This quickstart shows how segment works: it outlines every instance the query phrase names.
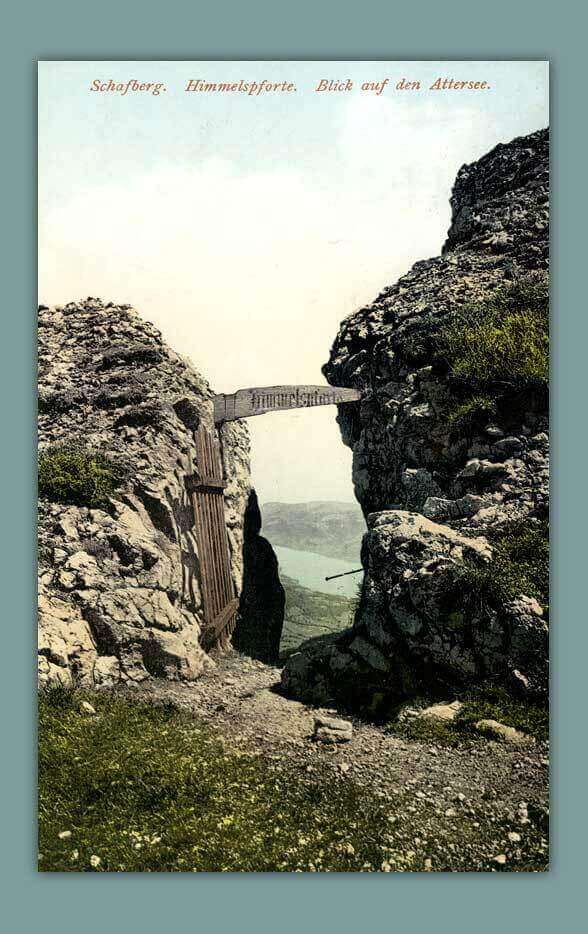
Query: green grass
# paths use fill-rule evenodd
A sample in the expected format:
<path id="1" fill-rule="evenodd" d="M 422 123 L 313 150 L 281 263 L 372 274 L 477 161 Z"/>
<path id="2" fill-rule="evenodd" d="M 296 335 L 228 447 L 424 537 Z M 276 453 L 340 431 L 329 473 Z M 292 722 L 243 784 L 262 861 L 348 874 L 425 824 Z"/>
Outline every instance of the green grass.
<path id="1" fill-rule="evenodd" d="M 490 802 L 478 801 L 475 812 L 461 809 L 449 819 L 436 801 L 416 797 L 412 788 L 379 795 L 321 767 L 319 760 L 310 776 L 303 763 L 287 757 L 277 761 L 229 749 L 209 727 L 186 714 L 109 695 L 52 689 L 39 695 L 39 870 L 65 872 L 312 871 L 423 871 L 431 858 L 433 871 L 487 871 L 496 867 L 492 857 L 504 850 L 506 836 L 513 823 L 496 813 Z M 522 844 L 510 849 L 506 871 L 544 870 L 547 857 L 545 827 L 534 823 L 525 832 Z M 79 703 L 86 698 L 95 707 L 96 717 L 82 712 Z"/>
<path id="2" fill-rule="evenodd" d="M 476 722 L 482 719 L 492 719 L 514 728 L 543 742 L 549 739 L 549 710 L 547 705 L 514 699 L 504 688 L 497 687 L 493 688 L 488 687 L 481 691 L 470 691 L 463 696 L 463 706 L 457 718 L 457 726 L 465 732 L 471 729 Z"/>
<path id="3" fill-rule="evenodd" d="M 472 391 L 482 391 L 500 385 L 515 391 L 531 388 L 545 388 L 549 378 L 549 340 L 548 295 L 546 285 L 533 279 L 499 291 L 491 298 L 482 304 L 467 306 L 451 315 L 439 335 L 439 356 L 445 363 L 452 377 L 465 385 Z"/>
<path id="4" fill-rule="evenodd" d="M 457 587 L 460 592 L 467 595 L 466 604 L 473 611 L 482 610 L 486 607 L 500 608 L 521 594 L 536 598 L 547 614 L 549 607 L 549 533 L 547 520 L 536 520 L 534 524 L 527 520 L 519 522 L 513 522 L 486 534 L 493 548 L 493 558 L 487 565 L 476 565 L 470 562 L 464 563 L 452 585 L 452 591 Z"/>
<path id="5" fill-rule="evenodd" d="M 496 413 L 496 404 L 487 394 L 478 394 L 466 400 L 453 406 L 448 413 L 448 421 L 451 427 L 461 431 L 466 431 L 474 426 L 485 426 Z"/>
<path id="6" fill-rule="evenodd" d="M 474 728 L 475 723 L 483 719 L 492 719 L 514 728 L 539 741 L 546 741 L 549 737 L 549 713 L 548 706 L 515 699 L 502 687 L 487 687 L 483 689 L 472 689 L 466 692 L 459 698 L 463 705 L 454 721 L 444 721 L 418 717 L 405 719 L 393 722 L 388 727 L 389 732 L 409 740 L 447 747 L 469 746 L 485 742 Z"/>
<path id="7" fill-rule="evenodd" d="M 317 781 L 255 756 L 227 752 L 209 728 L 180 713 L 115 698 L 53 690 L 40 696 L 39 803 L 40 868 L 45 871 L 357 871 L 363 868 L 379 869 L 382 861 L 381 838 L 388 828 L 386 811 L 378 800 L 362 792 L 350 782 Z M 78 703 L 86 696 L 98 711 L 97 717 L 81 714 Z M 59 833 L 71 831 L 71 837 L 60 839 Z M 100 858 L 100 864 L 92 866 L 92 856 Z"/>
<path id="8" fill-rule="evenodd" d="M 80 445 L 65 444 L 52 446 L 40 453 L 38 469 L 38 487 L 39 497 L 56 503 L 101 508 L 107 504 L 108 499 L 124 479 L 124 473 L 119 466 L 114 464 L 102 453 L 89 450 Z"/>

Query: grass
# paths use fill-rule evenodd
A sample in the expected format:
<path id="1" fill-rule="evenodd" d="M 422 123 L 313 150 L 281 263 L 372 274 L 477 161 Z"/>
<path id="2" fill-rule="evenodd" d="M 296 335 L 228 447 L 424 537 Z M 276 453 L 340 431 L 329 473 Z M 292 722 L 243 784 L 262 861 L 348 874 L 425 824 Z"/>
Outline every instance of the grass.
<path id="1" fill-rule="evenodd" d="M 466 431 L 474 426 L 485 426 L 496 413 L 496 403 L 486 394 L 478 394 L 452 407 L 448 413 L 448 422 L 451 427 L 460 431 Z"/>
<path id="2" fill-rule="evenodd" d="M 528 827 L 520 844 L 510 846 L 506 834 L 518 826 L 496 812 L 491 802 L 477 801 L 474 809 L 460 806 L 449 818 L 442 803 L 430 793 L 418 796 L 409 787 L 380 795 L 315 766 L 312 778 L 293 757 L 276 761 L 226 748 L 208 726 L 175 710 L 150 706 L 111 695 L 52 689 L 39 695 L 39 869 L 44 872 L 333 871 L 338 872 L 409 871 L 455 871 L 486 871 L 496 869 L 495 854 L 509 852 L 506 871 L 543 871 L 547 865 L 546 830 L 539 821 Z M 96 708 L 95 717 L 83 712 L 79 707 L 84 698 Z"/>
<path id="3" fill-rule="evenodd" d="M 113 871 L 120 872 L 193 871 L 359 871 L 364 868 L 379 869 L 382 861 L 381 838 L 388 828 L 387 815 L 380 802 L 348 782 L 312 782 L 268 760 L 227 751 L 209 728 L 175 711 L 134 703 L 111 696 L 84 695 L 55 689 L 40 696 L 39 805 L 40 868 L 45 871 Z M 83 715 L 78 705 L 88 696 L 99 716 Z M 60 838 L 59 834 L 70 831 L 70 837 Z"/>
<path id="4" fill-rule="evenodd" d="M 105 507 L 109 498 L 124 479 L 124 473 L 119 466 L 114 464 L 102 453 L 90 451 L 81 445 L 64 444 L 52 446 L 40 453 L 38 469 L 38 496 L 51 502 L 95 508 Z"/>
<path id="5" fill-rule="evenodd" d="M 549 607 L 549 533 L 547 520 L 536 520 L 534 525 L 527 520 L 523 522 L 512 522 L 500 528 L 486 533 L 493 548 L 493 559 L 486 565 L 475 565 L 470 562 L 464 563 L 452 585 L 452 589 L 458 588 L 460 592 L 467 595 L 466 607 L 475 612 L 488 607 L 501 609 L 508 602 L 522 594 L 536 598 L 547 615 Z"/>
<path id="6" fill-rule="evenodd" d="M 512 727 L 539 741 L 546 741 L 549 737 L 549 711 L 547 706 L 514 699 L 503 687 L 486 687 L 486 688 L 467 691 L 459 698 L 463 706 L 453 721 L 445 721 L 416 717 L 395 721 L 389 725 L 388 731 L 409 740 L 449 747 L 467 746 L 481 742 L 480 735 L 475 729 L 475 723 L 482 719 L 491 719 Z"/>
<path id="7" fill-rule="evenodd" d="M 486 302 L 465 307 L 452 314 L 439 335 L 439 356 L 445 363 L 451 376 L 464 384 L 472 391 L 480 392 L 499 385 L 515 391 L 531 388 L 545 388 L 549 378 L 549 339 L 548 294 L 546 285 L 540 281 L 528 280 L 499 291 Z"/>

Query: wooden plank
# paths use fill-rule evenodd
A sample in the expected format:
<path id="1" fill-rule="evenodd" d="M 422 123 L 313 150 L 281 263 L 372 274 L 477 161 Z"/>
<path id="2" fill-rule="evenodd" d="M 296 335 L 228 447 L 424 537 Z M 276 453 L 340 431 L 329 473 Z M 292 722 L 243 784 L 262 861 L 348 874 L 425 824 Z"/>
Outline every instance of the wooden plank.
<path id="1" fill-rule="evenodd" d="M 221 492 L 228 486 L 226 481 L 211 477 L 202 477 L 196 474 L 186 476 L 185 481 L 188 492 L 192 493 L 201 491 L 206 492 Z"/>
<path id="2" fill-rule="evenodd" d="M 217 503 L 222 504 L 223 521 L 224 523 L 224 502 L 212 498 L 203 492 L 206 504 L 208 529 L 210 533 L 210 540 L 213 568 L 214 594 L 214 601 L 213 620 L 221 611 L 225 604 L 222 575 L 223 557 L 221 536 L 219 528 L 219 514 L 217 508 Z M 217 460 L 215 456 L 216 452 L 211 434 L 207 432 L 203 435 L 205 457 L 204 468 L 207 476 L 215 477 L 218 473 Z"/>
<path id="3" fill-rule="evenodd" d="M 230 621 L 232 616 L 236 613 L 239 605 L 239 600 L 235 598 L 228 603 L 207 628 L 207 636 L 214 638 L 220 635 Z"/>
<path id="4" fill-rule="evenodd" d="M 214 397 L 214 420 L 216 424 L 241 418 L 250 417 L 276 411 L 352 402 L 360 400 L 361 394 L 357 389 L 316 385 L 286 385 L 282 386 L 258 387 L 239 390 L 232 394 L 219 394 Z"/>
<path id="5" fill-rule="evenodd" d="M 224 602 L 228 601 L 234 597 L 234 590 L 230 574 L 229 557 L 229 547 L 224 508 L 224 499 L 215 496 L 212 505 L 212 509 L 215 516 L 215 526 L 217 533 L 220 555 L 220 565 L 221 587 L 223 594 Z M 218 479 L 222 478 L 223 470 L 220 447 L 217 437 L 209 436 L 211 444 L 211 451 L 212 465 L 211 476 Z"/>
<path id="6" fill-rule="evenodd" d="M 201 426 L 195 434 L 197 470 L 194 474 L 191 467 L 186 484 L 194 505 L 195 518 L 201 578 L 204 618 L 201 637 L 203 645 L 226 647 L 236 623 L 236 611 L 238 604 L 231 575 L 229 555 L 229 546 L 224 507 L 223 491 L 227 484 L 223 477 L 223 468 L 219 443 L 214 433 Z"/>
<path id="7" fill-rule="evenodd" d="M 202 514 L 201 507 L 198 496 L 190 494 L 194 513 L 196 540 L 200 573 L 200 586 L 203 604 L 203 610 L 205 618 L 210 617 L 210 610 L 211 604 L 209 574 L 207 561 L 208 551 L 205 533 L 205 527 Z M 191 459 L 190 454 L 190 470 L 192 470 Z M 197 458 L 199 452 L 197 447 Z"/>

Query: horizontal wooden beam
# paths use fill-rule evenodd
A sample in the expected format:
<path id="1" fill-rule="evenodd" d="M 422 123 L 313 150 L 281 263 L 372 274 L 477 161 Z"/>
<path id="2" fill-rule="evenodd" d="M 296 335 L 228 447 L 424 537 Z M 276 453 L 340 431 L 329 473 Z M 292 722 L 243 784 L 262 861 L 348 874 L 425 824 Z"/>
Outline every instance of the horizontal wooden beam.
<path id="1" fill-rule="evenodd" d="M 286 385 L 243 389 L 231 394 L 220 394 L 214 397 L 214 420 L 216 424 L 237 419 L 250 417 L 276 411 L 352 402 L 360 400 L 361 394 L 357 389 L 316 385 Z"/>
<path id="2" fill-rule="evenodd" d="M 202 492 L 221 492 L 227 487 L 227 482 L 218 478 L 201 477 L 196 474 L 191 474 L 186 476 L 186 488 L 189 493 Z"/>

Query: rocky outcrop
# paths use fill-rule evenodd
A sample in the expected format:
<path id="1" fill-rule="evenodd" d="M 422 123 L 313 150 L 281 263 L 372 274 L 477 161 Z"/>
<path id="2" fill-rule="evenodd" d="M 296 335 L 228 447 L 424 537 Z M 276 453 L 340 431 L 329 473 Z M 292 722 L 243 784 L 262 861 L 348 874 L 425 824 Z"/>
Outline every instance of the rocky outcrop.
<path id="1" fill-rule="evenodd" d="M 203 616 L 193 512 L 185 481 L 195 462 L 194 433 L 200 424 L 212 428 L 212 391 L 190 363 L 166 346 L 157 330 L 127 305 L 113 305 L 92 298 L 65 306 L 39 309 L 39 444 L 41 456 L 65 445 L 96 453 L 115 466 L 123 480 L 98 507 L 39 499 L 39 667 L 41 683 L 113 684 L 122 681 L 142 681 L 151 675 L 176 679 L 195 679 L 209 660 L 199 643 Z M 233 422 L 222 427 L 220 438 L 226 480 L 225 509 L 235 590 L 241 592 L 243 577 L 244 516 L 251 492 L 248 431 L 244 422 Z"/>
<path id="2" fill-rule="evenodd" d="M 543 131 L 498 146 L 477 162 L 459 170 L 451 198 L 452 222 L 441 256 L 418 263 L 395 284 L 343 322 L 324 372 L 331 384 L 362 389 L 362 403 L 340 406 L 338 420 L 344 442 L 353 449 L 353 483 L 369 527 L 363 543 L 364 587 L 353 629 L 336 638 L 311 641 L 289 660 L 283 674 L 283 686 L 290 694 L 318 703 L 334 701 L 371 710 L 383 708 L 410 693 L 436 687 L 492 680 L 519 689 L 541 693 L 547 690 L 548 635 L 545 611 L 533 593 L 518 592 L 504 569 L 527 566 L 522 544 L 544 526 L 548 504 L 548 424 L 545 386 L 530 381 L 528 385 L 488 384 L 484 400 L 453 373 L 438 348 L 447 322 L 464 308 L 484 305 L 510 289 L 513 294 L 544 287 L 548 260 L 548 132 Z M 489 601 L 484 596 L 493 574 L 500 579 Z M 515 304 L 508 313 L 515 318 L 526 306 Z M 515 528 L 519 545 L 509 540 Z M 460 411 L 475 417 L 455 418 Z"/>

